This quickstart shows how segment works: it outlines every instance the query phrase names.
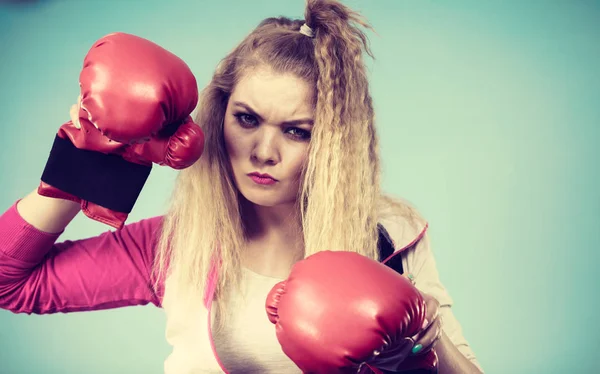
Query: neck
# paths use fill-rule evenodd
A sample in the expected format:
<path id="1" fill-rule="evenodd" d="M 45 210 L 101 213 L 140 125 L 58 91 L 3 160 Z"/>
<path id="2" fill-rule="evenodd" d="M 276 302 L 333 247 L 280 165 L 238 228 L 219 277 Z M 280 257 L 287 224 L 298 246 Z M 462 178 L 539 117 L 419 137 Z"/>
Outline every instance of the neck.
<path id="1" fill-rule="evenodd" d="M 271 207 L 260 207 L 246 201 L 242 202 L 242 215 L 245 227 L 247 242 L 242 253 L 242 261 L 245 266 L 260 274 L 281 278 L 285 278 L 295 262 L 301 259 L 304 252 L 304 243 L 300 221 L 294 204 Z"/>
<path id="2" fill-rule="evenodd" d="M 247 201 L 242 202 L 242 214 L 246 229 L 246 234 L 249 241 L 284 241 L 291 244 L 302 240 L 302 229 L 299 215 L 297 213 L 297 206 L 293 203 L 279 205 L 275 207 L 270 207 L 258 206 Z"/>

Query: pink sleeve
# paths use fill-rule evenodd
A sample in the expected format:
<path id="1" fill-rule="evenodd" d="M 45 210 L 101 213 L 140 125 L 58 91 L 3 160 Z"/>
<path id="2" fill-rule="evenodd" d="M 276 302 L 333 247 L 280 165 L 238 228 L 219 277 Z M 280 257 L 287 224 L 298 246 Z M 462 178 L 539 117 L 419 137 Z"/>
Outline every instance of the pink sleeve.
<path id="1" fill-rule="evenodd" d="M 0 308 L 9 310 L 15 313 L 39 314 L 99 310 L 152 303 L 160 307 L 161 300 L 152 287 L 151 270 L 162 217 L 156 217 L 129 224 L 117 231 L 108 231 L 98 236 L 85 239 L 55 243 L 60 234 L 51 234 L 40 231 L 26 222 L 19 214 L 15 203 L 0 218 Z"/>

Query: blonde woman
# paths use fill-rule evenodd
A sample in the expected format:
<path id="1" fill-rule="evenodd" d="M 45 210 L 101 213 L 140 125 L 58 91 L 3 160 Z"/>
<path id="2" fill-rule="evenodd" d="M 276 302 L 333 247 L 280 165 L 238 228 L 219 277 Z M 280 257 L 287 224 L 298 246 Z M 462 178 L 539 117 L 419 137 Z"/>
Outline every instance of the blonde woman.
<path id="1" fill-rule="evenodd" d="M 440 282 L 428 242 L 426 222 L 409 205 L 381 194 L 378 142 L 363 55 L 370 53 L 363 29 L 369 27 L 359 15 L 335 0 L 308 0 L 304 19 L 267 18 L 221 61 L 207 87 L 197 96 L 195 79 L 181 60 L 144 39 L 124 34 L 110 34 L 90 49 L 80 79 L 83 95 L 71 111 L 71 121 L 61 126 L 39 187 L 7 210 L 0 218 L 0 307 L 19 313 L 49 313 L 97 310 L 152 303 L 164 309 L 167 316 L 166 337 L 174 349 L 165 362 L 165 373 L 300 373 L 300 362 L 289 357 L 265 311 L 265 299 L 274 286 L 288 277 L 295 264 L 325 250 L 351 252 L 376 261 L 395 259 L 394 270 L 409 276 L 426 308 L 418 331 L 392 346 L 336 368 L 335 372 L 409 372 L 435 357 L 427 372 L 452 373 L 480 373 L 480 368 L 451 310 L 452 301 Z M 124 225 L 154 162 L 180 170 L 167 214 Z M 81 210 L 88 216 L 118 229 L 76 241 L 56 242 L 66 226 Z M 330 358 L 336 354 L 330 346 L 318 348 Z M 197 103 L 199 109 L 195 121 L 188 117 Z M 353 315 L 351 310 L 340 306 L 339 315 Z"/>

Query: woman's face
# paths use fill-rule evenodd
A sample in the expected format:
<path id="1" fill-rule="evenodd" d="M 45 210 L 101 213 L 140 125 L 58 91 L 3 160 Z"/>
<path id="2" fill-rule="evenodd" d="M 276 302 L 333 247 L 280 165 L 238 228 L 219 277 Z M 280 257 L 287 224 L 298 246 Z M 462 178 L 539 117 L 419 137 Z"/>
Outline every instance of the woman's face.
<path id="1" fill-rule="evenodd" d="M 300 174 L 308 153 L 308 148 L 314 117 L 310 84 L 293 75 L 273 73 L 269 68 L 259 68 L 251 71 L 240 80 L 231 94 L 226 110 L 224 122 L 224 134 L 225 144 L 230 160 L 236 185 L 244 197 L 254 204 L 271 207 L 295 202 L 300 188 Z"/>

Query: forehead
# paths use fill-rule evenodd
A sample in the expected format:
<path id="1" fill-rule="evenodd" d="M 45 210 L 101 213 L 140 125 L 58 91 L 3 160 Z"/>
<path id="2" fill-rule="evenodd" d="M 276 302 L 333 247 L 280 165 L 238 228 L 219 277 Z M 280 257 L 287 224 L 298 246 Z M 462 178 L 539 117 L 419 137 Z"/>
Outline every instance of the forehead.
<path id="1" fill-rule="evenodd" d="M 281 111 L 289 111 L 296 112 L 300 111 L 307 112 L 312 109 L 312 88 L 310 84 L 304 80 L 292 74 L 286 73 L 279 73 L 267 68 L 258 68 L 250 71 L 243 75 L 235 87 L 231 95 L 231 99 L 237 101 L 242 101 L 248 104 L 258 111 L 262 110 L 267 111 L 277 108 Z"/>

